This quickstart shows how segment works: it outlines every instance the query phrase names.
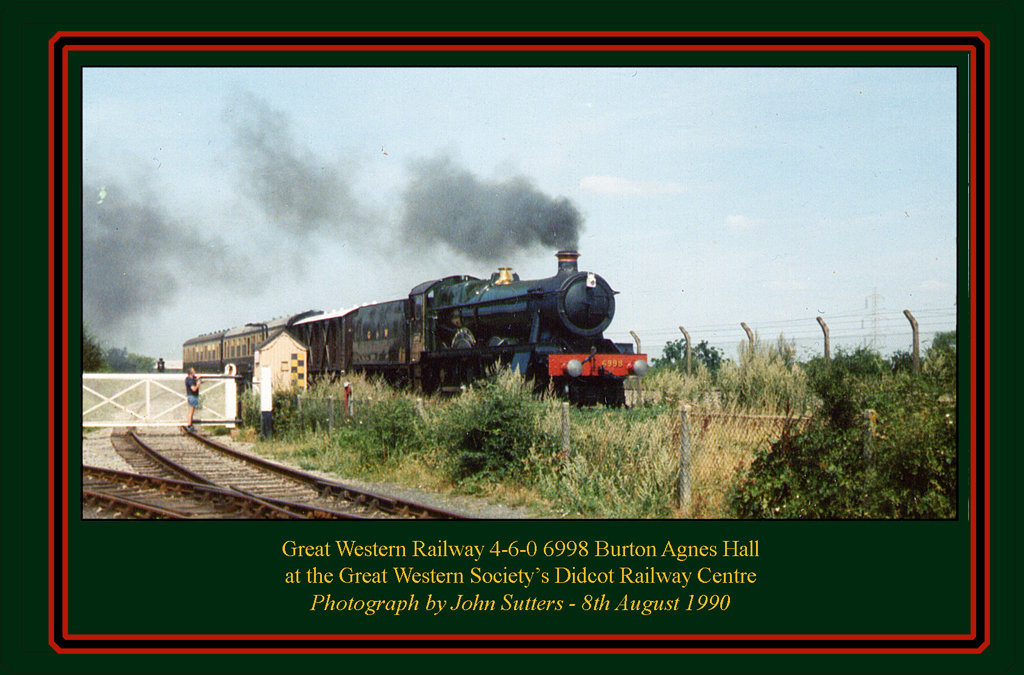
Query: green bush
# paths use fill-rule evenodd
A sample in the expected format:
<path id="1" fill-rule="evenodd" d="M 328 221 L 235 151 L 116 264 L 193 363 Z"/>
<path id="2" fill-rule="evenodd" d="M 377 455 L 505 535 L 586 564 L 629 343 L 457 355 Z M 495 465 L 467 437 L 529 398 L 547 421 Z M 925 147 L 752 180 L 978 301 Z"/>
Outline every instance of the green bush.
<path id="1" fill-rule="evenodd" d="M 261 421 L 260 400 L 258 394 L 250 387 L 239 393 L 241 416 L 242 426 L 258 429 L 260 428 Z"/>
<path id="2" fill-rule="evenodd" d="M 448 406 L 436 421 L 437 435 L 450 454 L 452 475 L 457 481 L 473 476 L 514 476 L 520 472 L 536 439 L 535 429 L 539 403 L 532 395 L 531 388 L 520 376 L 506 371 L 502 371 L 488 379 L 480 382 Z"/>
<path id="3" fill-rule="evenodd" d="M 665 370 L 673 370 L 685 372 L 686 368 L 686 345 L 685 338 L 666 342 L 662 352 L 662 357 L 653 359 L 652 364 L 652 371 Z M 701 366 L 711 373 L 716 373 L 724 362 L 724 356 L 722 350 L 709 344 L 706 340 L 703 340 L 691 349 L 691 369 Z"/>
<path id="4" fill-rule="evenodd" d="M 831 364 L 819 359 L 808 365 L 809 379 L 822 401 L 822 414 L 816 424 L 804 434 L 782 438 L 768 449 L 759 452 L 732 495 L 731 503 L 740 518 L 956 518 L 957 492 L 957 427 L 955 413 L 955 379 L 921 376 L 901 370 L 894 373 L 881 357 L 863 348 L 850 353 L 841 353 Z"/>
<path id="5" fill-rule="evenodd" d="M 406 398 L 393 398 L 378 401 L 368 405 L 360 412 L 356 423 L 362 430 L 360 446 L 365 455 L 373 456 L 379 459 L 385 459 L 405 452 L 416 445 L 419 438 L 418 424 L 419 420 L 414 403 Z"/>

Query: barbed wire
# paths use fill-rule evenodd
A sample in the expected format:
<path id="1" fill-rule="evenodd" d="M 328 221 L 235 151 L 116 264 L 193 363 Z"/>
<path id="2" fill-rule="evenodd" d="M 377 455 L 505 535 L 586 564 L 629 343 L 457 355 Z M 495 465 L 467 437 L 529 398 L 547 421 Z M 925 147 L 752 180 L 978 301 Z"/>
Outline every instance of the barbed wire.
<path id="1" fill-rule="evenodd" d="M 875 311 L 868 309 L 821 315 L 828 326 L 831 346 L 836 349 L 853 345 L 893 349 L 909 349 L 912 341 L 912 331 L 904 312 L 895 310 Z M 673 326 L 664 325 L 633 328 L 641 340 L 646 351 L 652 353 L 660 352 L 667 343 L 683 339 L 679 329 L 680 323 L 687 329 L 695 345 L 705 340 L 713 346 L 732 348 L 748 339 L 740 326 L 740 320 L 726 323 L 687 325 L 684 320 Z M 763 322 L 744 320 L 760 340 L 773 342 L 780 337 L 787 342 L 812 352 L 823 353 L 823 331 L 814 317 L 775 319 Z M 949 306 L 910 309 L 918 323 L 919 335 L 923 347 L 932 340 L 937 333 L 956 330 L 958 308 Z M 607 338 L 619 342 L 632 342 L 632 336 L 628 331 L 609 331 Z"/>

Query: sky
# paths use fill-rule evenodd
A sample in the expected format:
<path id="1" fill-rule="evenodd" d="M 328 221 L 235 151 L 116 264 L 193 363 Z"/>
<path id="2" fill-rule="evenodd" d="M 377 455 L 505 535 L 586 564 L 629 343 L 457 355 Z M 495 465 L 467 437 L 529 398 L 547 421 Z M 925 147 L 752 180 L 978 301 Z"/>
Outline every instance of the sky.
<path id="1" fill-rule="evenodd" d="M 803 359 L 823 350 L 818 315 L 828 322 L 833 349 L 870 345 L 887 354 L 912 345 L 906 308 L 921 324 L 923 348 L 936 332 L 956 328 L 956 69 L 948 68 L 160 68 L 85 68 L 83 72 L 83 310 L 86 327 L 105 345 L 164 359 L 181 359 L 181 343 L 195 335 L 312 309 L 327 311 L 404 297 L 419 282 L 455 274 L 487 277 L 500 266 L 511 266 L 524 280 L 552 276 L 558 248 L 577 247 L 581 269 L 601 274 L 619 294 L 607 338 L 628 343 L 634 330 L 652 357 L 685 326 L 695 343 L 705 340 L 734 357 L 746 322 L 762 340 L 793 339 Z"/>

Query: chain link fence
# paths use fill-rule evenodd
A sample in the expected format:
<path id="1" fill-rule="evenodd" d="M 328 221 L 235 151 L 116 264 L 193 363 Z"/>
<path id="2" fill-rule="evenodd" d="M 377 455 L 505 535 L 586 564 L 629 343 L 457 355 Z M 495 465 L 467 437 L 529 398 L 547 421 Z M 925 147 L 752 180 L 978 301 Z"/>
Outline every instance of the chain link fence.
<path id="1" fill-rule="evenodd" d="M 639 444 L 654 453 L 641 463 L 653 474 L 652 465 L 660 467 L 656 472 L 665 472 L 666 481 L 659 490 L 663 502 L 678 506 L 677 517 L 709 519 L 734 517 L 729 506 L 729 497 L 737 481 L 757 453 L 782 437 L 784 433 L 796 434 L 805 430 L 812 418 L 739 411 L 724 411 L 713 403 L 708 405 L 679 405 L 656 416 L 656 426 L 664 431 L 656 431 Z M 350 420 L 357 420 L 388 400 L 352 396 L 347 402 L 343 396 L 313 396 L 292 394 L 276 397 L 275 403 L 279 421 L 274 424 L 280 430 L 331 432 Z M 556 436 L 563 457 L 571 457 L 593 444 L 593 431 L 573 427 L 581 421 L 573 420 L 566 403 L 553 421 L 561 426 L 550 429 Z M 420 414 L 445 405 L 445 401 L 417 399 L 409 404 Z M 672 479 L 678 466 L 678 480 Z"/>
<path id="2" fill-rule="evenodd" d="M 682 517 L 703 518 L 727 517 L 729 493 L 738 477 L 750 464 L 757 452 L 777 441 L 785 434 L 799 433 L 806 429 L 812 418 L 735 412 L 724 412 L 683 404 L 673 422 L 673 438 L 679 438 L 680 467 L 679 484 L 679 504 Z"/>

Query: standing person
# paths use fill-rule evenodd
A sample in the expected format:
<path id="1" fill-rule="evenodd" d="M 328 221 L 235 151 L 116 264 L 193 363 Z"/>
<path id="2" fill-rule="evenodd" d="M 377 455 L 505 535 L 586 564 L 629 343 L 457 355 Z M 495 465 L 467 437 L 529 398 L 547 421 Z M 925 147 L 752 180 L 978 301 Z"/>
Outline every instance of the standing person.
<path id="1" fill-rule="evenodd" d="M 194 413 L 199 403 L 199 384 L 202 377 L 197 375 L 194 366 L 189 371 L 185 381 L 186 392 L 188 408 L 188 418 L 186 430 L 190 431 L 194 431 L 193 422 Z"/>

